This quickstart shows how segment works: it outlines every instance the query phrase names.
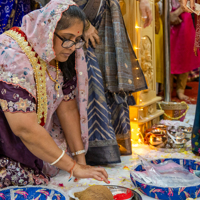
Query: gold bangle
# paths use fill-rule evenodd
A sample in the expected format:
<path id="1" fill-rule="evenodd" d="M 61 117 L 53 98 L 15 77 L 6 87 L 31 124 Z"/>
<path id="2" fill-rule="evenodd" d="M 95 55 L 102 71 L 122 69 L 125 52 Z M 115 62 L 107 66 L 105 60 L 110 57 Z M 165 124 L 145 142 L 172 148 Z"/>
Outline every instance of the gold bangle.
<path id="1" fill-rule="evenodd" d="M 86 22 L 87 20 L 87 25 L 85 27 L 84 31 L 87 31 L 90 27 L 91 24 L 89 20 L 87 18 Z"/>

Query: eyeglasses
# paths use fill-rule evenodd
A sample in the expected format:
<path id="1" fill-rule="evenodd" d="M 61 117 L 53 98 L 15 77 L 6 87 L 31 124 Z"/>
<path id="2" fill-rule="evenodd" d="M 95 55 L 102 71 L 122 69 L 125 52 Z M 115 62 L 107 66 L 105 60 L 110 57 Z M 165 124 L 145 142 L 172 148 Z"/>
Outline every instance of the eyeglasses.
<path id="1" fill-rule="evenodd" d="M 61 37 L 55 32 L 54 34 L 60 39 L 63 41 L 61 42 L 63 42 L 61 46 L 64 48 L 69 48 L 73 46 L 74 44 L 75 46 L 75 48 L 78 49 L 82 48 L 85 43 L 84 39 L 82 38 L 77 42 L 71 41 L 73 40 L 65 39 L 64 39 Z"/>

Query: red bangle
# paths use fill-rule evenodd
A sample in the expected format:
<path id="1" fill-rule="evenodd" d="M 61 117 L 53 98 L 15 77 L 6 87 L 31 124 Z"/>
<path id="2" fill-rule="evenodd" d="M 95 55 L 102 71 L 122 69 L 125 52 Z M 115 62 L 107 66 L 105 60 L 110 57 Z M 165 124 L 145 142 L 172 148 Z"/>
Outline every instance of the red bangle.
<path id="1" fill-rule="evenodd" d="M 74 164 L 72 168 L 70 170 L 70 176 L 68 182 L 71 181 L 71 180 L 73 176 L 73 170 L 75 166 L 76 162 L 74 159 Z"/>

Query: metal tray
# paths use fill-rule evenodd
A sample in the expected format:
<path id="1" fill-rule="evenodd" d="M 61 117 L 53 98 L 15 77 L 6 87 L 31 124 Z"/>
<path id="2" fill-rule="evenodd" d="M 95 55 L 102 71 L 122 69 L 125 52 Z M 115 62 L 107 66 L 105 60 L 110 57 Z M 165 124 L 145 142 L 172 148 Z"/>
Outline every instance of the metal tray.
<path id="1" fill-rule="evenodd" d="M 110 186 L 106 185 L 107 188 L 110 189 L 110 190 L 113 195 L 126 192 L 127 190 L 128 189 L 132 191 L 133 193 L 133 197 L 129 199 L 132 200 L 142 200 L 142 198 L 139 193 L 138 193 L 135 191 L 125 187 L 113 185 L 108 185 Z M 128 198 L 127 200 L 129 200 Z"/>

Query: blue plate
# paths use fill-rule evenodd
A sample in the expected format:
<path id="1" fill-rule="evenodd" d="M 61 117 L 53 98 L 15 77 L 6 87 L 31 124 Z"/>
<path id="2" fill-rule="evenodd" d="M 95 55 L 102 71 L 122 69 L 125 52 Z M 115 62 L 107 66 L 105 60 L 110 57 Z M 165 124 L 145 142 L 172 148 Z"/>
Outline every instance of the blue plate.
<path id="1" fill-rule="evenodd" d="M 138 190 L 144 194 L 153 198 L 167 200 L 184 200 L 190 197 L 191 198 L 196 198 L 200 197 L 200 183 L 199 181 L 199 185 L 194 186 L 182 187 L 160 187 L 156 185 L 148 185 L 133 179 L 132 175 L 130 175 L 133 184 L 137 187 L 138 187 Z M 195 172 L 200 170 L 200 161 L 191 160 L 187 159 L 160 159 L 158 160 L 152 160 L 151 162 L 155 164 L 158 164 L 168 160 L 171 160 L 181 165 L 192 173 L 196 173 Z M 144 169 L 142 169 L 142 165 L 138 165 L 134 170 L 139 171 L 144 171 Z"/>
<path id="2" fill-rule="evenodd" d="M 25 187 L 10 187 L 0 190 L 0 200 L 9 200 L 13 199 L 18 200 L 44 200 L 48 199 L 55 200 L 65 200 L 69 198 L 65 195 L 65 193 L 59 190 L 47 187 L 39 187 L 31 186 L 27 186 Z"/>

